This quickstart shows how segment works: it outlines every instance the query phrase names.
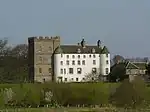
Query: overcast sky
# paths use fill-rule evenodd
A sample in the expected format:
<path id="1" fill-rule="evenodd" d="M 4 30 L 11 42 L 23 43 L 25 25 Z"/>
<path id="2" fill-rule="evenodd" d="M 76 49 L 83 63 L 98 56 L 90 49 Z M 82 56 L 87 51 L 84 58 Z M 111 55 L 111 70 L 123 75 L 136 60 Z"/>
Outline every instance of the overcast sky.
<path id="1" fill-rule="evenodd" d="M 83 35 L 88 44 L 96 44 L 96 42 L 99 38 L 103 43 L 103 44 L 107 45 L 109 49 L 112 54 L 120 54 L 124 56 L 130 56 L 128 57 L 137 56 L 150 56 L 150 0 L 0 0 L 0 38 L 7 37 L 11 43 L 15 44 L 27 42 L 27 37 L 32 36 L 44 35 L 45 36 L 53 36 L 57 35 L 61 36 L 62 44 L 77 44 L 80 40 Z"/>

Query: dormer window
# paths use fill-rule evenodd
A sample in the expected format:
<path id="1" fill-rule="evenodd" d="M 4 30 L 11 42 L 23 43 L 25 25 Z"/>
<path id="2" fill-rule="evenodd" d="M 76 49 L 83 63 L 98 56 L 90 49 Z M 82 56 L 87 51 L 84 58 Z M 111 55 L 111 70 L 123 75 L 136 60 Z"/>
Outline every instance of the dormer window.
<path id="1" fill-rule="evenodd" d="M 95 53 L 95 49 L 93 47 L 92 52 L 93 53 Z"/>
<path id="2" fill-rule="evenodd" d="M 81 53 L 81 50 L 78 48 L 77 52 L 80 53 Z"/>

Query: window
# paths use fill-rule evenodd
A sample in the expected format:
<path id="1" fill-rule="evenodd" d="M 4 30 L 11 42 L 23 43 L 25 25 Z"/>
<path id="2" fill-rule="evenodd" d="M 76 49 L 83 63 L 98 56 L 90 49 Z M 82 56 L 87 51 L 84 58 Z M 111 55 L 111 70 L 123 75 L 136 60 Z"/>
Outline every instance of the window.
<path id="1" fill-rule="evenodd" d="M 48 70 L 50 74 L 52 71 L 52 69 L 50 68 Z"/>
<path id="2" fill-rule="evenodd" d="M 86 58 L 86 55 L 83 55 L 83 58 Z"/>
<path id="3" fill-rule="evenodd" d="M 72 64 L 73 65 L 75 65 L 75 61 L 73 59 Z"/>
<path id="4" fill-rule="evenodd" d="M 81 79 L 84 81 L 85 79 L 86 78 Z"/>
<path id="5" fill-rule="evenodd" d="M 93 60 L 93 65 L 96 65 L 96 60 Z"/>
<path id="6" fill-rule="evenodd" d="M 93 59 L 94 58 L 97 56 L 93 55 Z"/>
<path id="7" fill-rule="evenodd" d="M 69 61 L 67 59 L 66 64 L 69 65 Z"/>
<path id="8" fill-rule="evenodd" d="M 109 74 L 109 69 L 107 67 L 105 72 L 107 73 L 105 74 Z"/>
<path id="9" fill-rule="evenodd" d="M 95 49 L 93 47 L 92 52 L 93 53 L 95 53 Z"/>
<path id="10" fill-rule="evenodd" d="M 72 58 L 75 58 L 74 54 L 73 56 L 72 54 Z"/>
<path id="11" fill-rule="evenodd" d="M 94 81 L 94 77 L 92 77 L 92 81 Z"/>
<path id="12" fill-rule="evenodd" d="M 109 62 L 110 61 L 106 60 L 106 64 L 109 64 Z"/>
<path id="13" fill-rule="evenodd" d="M 49 51 L 52 51 L 52 49 L 50 45 L 49 47 Z"/>
<path id="14" fill-rule="evenodd" d="M 85 65 L 85 60 L 83 60 L 82 63 L 82 65 Z"/>
<path id="15" fill-rule="evenodd" d="M 63 56 L 63 54 L 61 54 L 61 59 Z"/>
<path id="16" fill-rule="evenodd" d="M 78 65 L 80 65 L 81 64 L 79 59 L 78 61 Z"/>
<path id="17" fill-rule="evenodd" d="M 106 54 L 106 57 L 108 57 L 108 54 Z"/>
<path id="18" fill-rule="evenodd" d="M 67 81 L 67 78 L 65 78 L 65 81 Z"/>
<path id="19" fill-rule="evenodd" d="M 64 69 L 64 74 L 66 74 L 66 69 Z"/>
<path id="20" fill-rule="evenodd" d="M 58 82 L 62 82 L 62 77 L 58 77 Z"/>
<path id="21" fill-rule="evenodd" d="M 72 81 L 75 81 L 73 80 L 75 79 L 71 78 Z"/>
<path id="22" fill-rule="evenodd" d="M 78 81 L 78 78 L 76 78 L 76 81 Z"/>
<path id="23" fill-rule="evenodd" d="M 63 65 L 63 61 L 61 61 L 60 64 Z"/>
<path id="24" fill-rule="evenodd" d="M 39 59 L 41 63 L 42 61 L 42 57 L 40 55 Z"/>
<path id="25" fill-rule="evenodd" d="M 39 73 L 42 73 L 42 68 L 39 68 Z"/>
<path id="26" fill-rule="evenodd" d="M 80 53 L 81 53 L 81 50 L 78 48 L 77 52 Z"/>
<path id="27" fill-rule="evenodd" d="M 96 68 L 92 68 L 92 74 L 96 74 L 97 73 Z"/>
<path id="28" fill-rule="evenodd" d="M 81 68 L 77 68 L 77 74 L 81 74 L 82 73 L 82 69 Z"/>
<path id="29" fill-rule="evenodd" d="M 91 58 L 91 55 L 88 56 Z"/>
<path id="30" fill-rule="evenodd" d="M 78 58 L 80 58 L 80 55 L 78 55 Z"/>
<path id="31" fill-rule="evenodd" d="M 60 69 L 60 74 L 63 74 L 63 69 Z"/>
<path id="32" fill-rule="evenodd" d="M 39 52 L 43 51 L 42 50 L 42 46 L 40 44 L 39 48 Z"/>
<path id="33" fill-rule="evenodd" d="M 73 74 L 73 68 L 69 68 L 69 74 Z"/>
<path id="34" fill-rule="evenodd" d="M 69 58 L 69 55 L 67 55 L 67 58 Z"/>

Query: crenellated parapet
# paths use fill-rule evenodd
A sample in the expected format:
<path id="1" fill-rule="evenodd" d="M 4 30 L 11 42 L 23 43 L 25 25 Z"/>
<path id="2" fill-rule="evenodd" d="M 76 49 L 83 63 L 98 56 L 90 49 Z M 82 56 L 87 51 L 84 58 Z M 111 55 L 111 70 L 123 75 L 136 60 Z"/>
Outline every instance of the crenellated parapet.
<path id="1" fill-rule="evenodd" d="M 60 36 L 53 36 L 55 37 L 49 36 L 35 36 L 33 37 L 29 37 L 28 40 L 35 41 L 42 41 L 47 40 L 45 41 L 52 40 L 60 40 Z"/>

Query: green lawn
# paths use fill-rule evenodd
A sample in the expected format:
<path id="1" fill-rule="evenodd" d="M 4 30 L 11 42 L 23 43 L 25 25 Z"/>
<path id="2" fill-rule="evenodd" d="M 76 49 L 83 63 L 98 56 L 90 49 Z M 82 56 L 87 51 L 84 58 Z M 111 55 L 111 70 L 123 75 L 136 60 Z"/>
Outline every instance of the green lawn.
<path id="1" fill-rule="evenodd" d="M 131 110 L 117 109 L 118 110 L 114 109 L 102 108 L 97 109 L 85 108 L 63 108 L 57 109 L 43 108 L 29 108 L 31 109 L 23 108 L 25 109 L 21 108 L 23 109 L 6 109 L 0 110 L 0 112 L 150 112 L 150 110 L 143 109 L 141 110 Z"/>

